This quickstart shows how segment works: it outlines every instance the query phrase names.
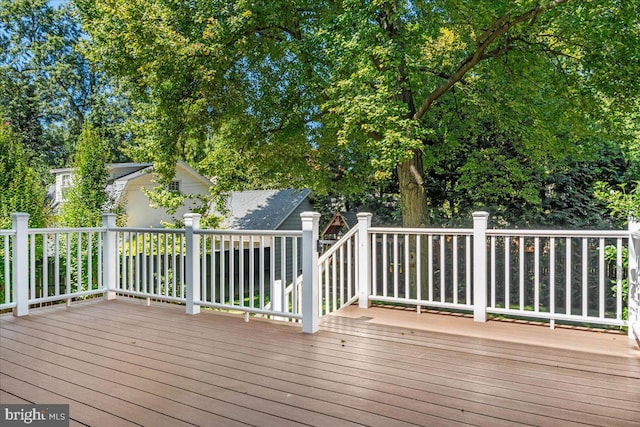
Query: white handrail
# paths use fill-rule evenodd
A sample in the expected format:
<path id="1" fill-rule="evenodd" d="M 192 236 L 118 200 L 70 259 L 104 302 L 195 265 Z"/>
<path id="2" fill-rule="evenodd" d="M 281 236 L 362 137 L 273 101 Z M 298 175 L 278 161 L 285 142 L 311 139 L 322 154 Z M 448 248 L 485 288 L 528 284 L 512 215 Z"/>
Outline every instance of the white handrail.
<path id="1" fill-rule="evenodd" d="M 318 260 L 318 264 L 321 265 L 332 255 L 339 250 L 340 246 L 355 234 L 356 234 L 358 230 L 358 226 L 356 225 L 343 236 L 340 239 L 340 240 L 333 245 L 324 253 L 320 256 Z"/>
<path id="2" fill-rule="evenodd" d="M 600 237 L 611 238 L 623 238 L 629 235 L 628 231 L 620 230 L 556 230 L 552 229 L 546 230 L 532 230 L 510 229 L 488 229 L 486 233 L 489 236 L 542 237 L 575 237 L 596 238 Z"/>
<path id="3" fill-rule="evenodd" d="M 391 234 L 415 234 L 428 235 L 426 234 L 441 235 L 447 234 L 454 235 L 473 235 L 473 228 L 412 228 L 390 227 L 371 227 L 369 230 L 369 234 L 380 234 L 384 233 Z"/>
<path id="4" fill-rule="evenodd" d="M 73 228 L 32 228 L 28 229 L 28 234 L 32 235 L 43 234 L 57 234 L 80 233 L 94 233 L 105 232 L 107 228 L 99 227 L 84 227 L 86 228 L 78 227 Z"/>
<path id="5" fill-rule="evenodd" d="M 287 237 L 302 237 L 302 232 L 295 230 L 215 230 L 206 229 L 194 231 L 196 234 L 205 235 L 246 236 L 264 236 Z"/>

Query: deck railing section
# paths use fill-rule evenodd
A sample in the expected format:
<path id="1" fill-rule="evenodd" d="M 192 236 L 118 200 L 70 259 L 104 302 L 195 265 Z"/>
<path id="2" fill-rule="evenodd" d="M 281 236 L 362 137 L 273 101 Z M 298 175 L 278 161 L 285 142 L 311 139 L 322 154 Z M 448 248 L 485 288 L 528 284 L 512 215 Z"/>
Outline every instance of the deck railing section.
<path id="1" fill-rule="evenodd" d="M 544 319 L 554 328 L 556 321 L 600 325 L 627 326 L 631 323 L 624 313 L 640 300 L 640 291 L 635 287 L 627 291 L 627 276 L 632 276 L 631 265 L 627 271 L 624 260 L 629 243 L 629 231 L 494 230 L 486 228 L 488 215 L 480 212 L 474 214 L 474 229 L 417 229 L 372 227 L 368 229 L 371 288 L 369 300 L 394 304 L 415 305 L 418 311 L 423 307 L 452 309 L 459 311 L 473 311 L 475 321 L 485 321 L 487 314 Z"/>
<path id="2" fill-rule="evenodd" d="M 631 220 L 629 224 L 630 239 L 628 253 L 628 280 L 627 284 L 628 314 L 628 335 L 630 340 L 640 346 L 640 221 Z"/>
<path id="3" fill-rule="evenodd" d="M 13 229 L 0 231 L 0 310 L 14 309 L 18 315 L 26 314 L 30 305 L 44 304 L 66 300 L 68 304 L 73 298 L 81 298 L 104 293 L 105 289 L 103 281 L 103 240 L 106 228 L 50 228 L 28 229 L 28 214 L 13 214 Z"/>
<path id="4" fill-rule="evenodd" d="M 553 328 L 556 320 L 622 326 L 626 324 L 622 314 L 624 310 L 622 284 L 628 273 L 623 267 L 623 254 L 628 244 L 628 233 L 619 231 L 580 231 L 526 230 L 488 230 L 490 288 L 487 312 L 492 313 L 547 319 Z"/>
<path id="5" fill-rule="evenodd" d="M 240 231 L 200 230 L 198 214 L 185 215 L 185 229 L 141 229 L 116 227 L 114 214 L 104 214 L 103 227 L 68 229 L 29 229 L 27 214 L 12 214 L 13 229 L 0 231 L 0 310 L 13 309 L 17 316 L 28 314 L 29 306 L 104 294 L 110 299 L 119 294 L 186 304 L 187 313 L 196 314 L 202 306 L 251 313 L 303 323 L 303 332 L 316 332 L 319 318 L 358 300 L 360 307 L 366 307 L 373 301 L 474 312 L 475 321 L 485 321 L 488 314 L 545 319 L 551 326 L 560 321 L 629 327 L 629 336 L 640 336 L 640 287 L 638 276 L 640 245 L 640 224 L 631 220 L 628 231 L 487 230 L 488 213 L 475 212 L 473 229 L 414 229 L 371 227 L 371 214 L 358 214 L 359 223 L 321 257 L 318 251 L 318 213 L 302 213 L 302 231 Z"/>
<path id="6" fill-rule="evenodd" d="M 358 252 L 358 226 L 351 229 L 323 254 L 319 257 L 318 266 L 320 296 L 319 301 L 319 311 L 321 316 L 335 312 L 344 307 L 353 304 L 358 298 L 358 270 L 357 266 Z"/>
<path id="7" fill-rule="evenodd" d="M 116 259 L 115 291 L 120 294 L 181 303 L 186 303 L 184 270 L 185 252 L 185 229 L 116 228 L 115 232 L 118 251 Z"/>
<path id="8" fill-rule="evenodd" d="M 14 308 L 16 304 L 13 298 L 13 286 L 12 255 L 11 250 L 16 234 L 14 230 L 0 230 L 0 310 L 4 310 Z"/>
<path id="9" fill-rule="evenodd" d="M 103 245 L 102 241 L 105 229 L 101 228 L 67 228 L 63 229 L 29 229 L 28 233 L 29 275 L 29 294 L 28 303 L 32 305 L 83 297 L 104 293 L 102 270 Z"/>
<path id="10" fill-rule="evenodd" d="M 469 311 L 473 311 L 472 298 L 472 259 L 471 255 L 473 229 L 415 229 L 381 228 L 370 228 L 372 271 L 372 290 L 369 300 L 414 305 L 418 307 L 426 306 L 450 308 Z"/>
<path id="11" fill-rule="evenodd" d="M 199 259 L 201 284 L 199 305 L 201 306 L 295 319 L 302 319 L 302 314 L 299 295 L 301 289 L 293 284 L 298 282 L 302 266 L 301 241 L 302 233 L 298 231 L 246 231 L 200 230 L 195 232 L 200 238 L 200 254 Z"/>

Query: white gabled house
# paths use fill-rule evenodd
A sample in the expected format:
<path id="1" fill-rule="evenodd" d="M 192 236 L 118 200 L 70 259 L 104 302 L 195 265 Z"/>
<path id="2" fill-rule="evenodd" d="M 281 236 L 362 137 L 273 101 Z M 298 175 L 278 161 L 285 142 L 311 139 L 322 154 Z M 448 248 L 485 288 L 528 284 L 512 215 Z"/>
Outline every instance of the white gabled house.
<path id="1" fill-rule="evenodd" d="M 157 177 L 153 174 L 153 165 L 149 163 L 115 163 L 107 166 L 109 178 L 106 190 L 114 204 L 123 206 L 126 216 L 126 227 L 161 227 L 163 222 L 173 222 L 173 218 L 181 218 L 184 214 L 193 210 L 196 201 L 189 200 L 173 215 L 167 213 L 165 209 L 151 206 L 150 201 L 145 191 L 153 191 L 159 184 L 155 182 Z M 177 161 L 174 179 L 170 184 L 169 189 L 184 192 L 182 193 L 207 196 L 211 185 L 210 180 L 196 171 L 183 161 Z M 65 199 L 65 191 L 73 185 L 73 168 L 63 168 L 50 171 L 55 175 L 55 183 L 49 191 L 49 195 L 52 200 L 52 204 L 56 209 Z"/>
<path id="2" fill-rule="evenodd" d="M 250 190 L 231 193 L 227 203 L 227 216 L 222 222 L 221 227 L 229 229 L 301 230 L 300 213 L 314 209 L 310 200 L 311 190 L 305 190 L 283 189 L 285 190 Z M 113 203 L 124 208 L 127 227 L 162 227 L 165 222 L 174 222 L 174 218 L 181 219 L 185 213 L 192 212 L 198 201 L 189 199 L 174 215 L 168 214 L 164 208 L 151 206 L 147 191 L 152 191 L 158 186 L 152 163 L 116 163 L 108 165 L 109 180 L 106 190 L 111 197 Z M 188 194 L 207 196 L 212 183 L 210 179 L 202 175 L 183 161 L 177 161 L 175 175 L 169 189 Z M 49 190 L 49 197 L 55 210 L 65 199 L 65 193 L 73 184 L 73 168 L 63 168 L 50 171 L 55 175 L 55 183 Z"/>

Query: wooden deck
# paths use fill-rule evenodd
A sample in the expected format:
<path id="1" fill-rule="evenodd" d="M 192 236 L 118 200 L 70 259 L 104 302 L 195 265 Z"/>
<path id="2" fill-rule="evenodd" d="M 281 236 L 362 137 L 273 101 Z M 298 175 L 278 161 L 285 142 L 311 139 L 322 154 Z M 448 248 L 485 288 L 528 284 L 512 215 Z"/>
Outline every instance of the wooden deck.
<path id="1" fill-rule="evenodd" d="M 270 426 L 305 425 L 331 426 L 352 425 L 391 426 L 413 425 L 434 426 L 470 425 L 487 426 L 516 425 L 571 426 L 640 426 L 640 356 L 632 351 L 609 354 L 507 340 L 439 332 L 408 323 L 392 326 L 378 322 L 353 311 L 324 319 L 319 334 L 303 335 L 299 326 L 254 319 L 247 324 L 238 316 L 206 312 L 196 316 L 184 315 L 184 307 L 161 304 L 149 306 L 123 298 L 116 301 L 99 301 L 33 311 L 25 318 L 0 317 L 0 403 L 70 403 L 71 425 L 113 426 L 124 425 L 170 426 L 175 425 L 227 426 L 242 425 Z M 526 336 L 523 325 L 512 325 Z"/>

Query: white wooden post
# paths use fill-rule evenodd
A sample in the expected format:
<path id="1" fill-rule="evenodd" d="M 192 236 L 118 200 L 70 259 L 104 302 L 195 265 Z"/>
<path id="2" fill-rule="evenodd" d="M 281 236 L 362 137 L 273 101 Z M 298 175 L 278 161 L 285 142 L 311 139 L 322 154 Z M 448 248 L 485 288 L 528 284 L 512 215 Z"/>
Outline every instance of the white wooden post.
<path id="1" fill-rule="evenodd" d="M 28 244 L 28 226 L 29 214 L 25 213 L 12 213 L 12 227 L 15 232 L 12 251 L 13 259 L 13 299 L 17 306 L 13 310 L 14 316 L 23 316 L 28 315 L 29 307 L 28 301 L 29 297 L 29 267 Z"/>
<path id="2" fill-rule="evenodd" d="M 201 299 L 200 292 L 200 236 L 193 232 L 199 229 L 201 215 L 192 213 L 184 214 L 184 219 L 186 234 L 185 281 L 186 279 L 186 313 L 193 315 L 200 313 L 200 305 L 195 303 Z"/>
<path id="3" fill-rule="evenodd" d="M 303 333 L 314 333 L 318 331 L 319 327 L 319 283 L 318 248 L 319 224 L 320 214 L 316 212 L 301 212 L 303 237 L 302 238 L 302 266 L 303 276 L 302 299 L 302 329 Z"/>
<path id="4" fill-rule="evenodd" d="M 474 230 L 473 239 L 473 292 L 474 322 L 486 322 L 487 318 L 486 307 L 487 309 L 487 260 L 486 233 L 489 214 L 486 212 L 473 212 L 473 219 Z"/>
<path id="5" fill-rule="evenodd" d="M 110 213 L 102 213 L 102 222 L 103 226 L 106 230 L 104 234 L 103 243 L 102 269 L 103 279 L 103 285 L 105 289 L 105 293 L 104 296 L 106 300 L 112 300 L 116 298 L 116 276 L 118 273 L 117 259 L 118 251 L 115 227 L 116 229 L 116 214 Z"/>
<path id="6" fill-rule="evenodd" d="M 359 304 L 359 308 L 369 308 L 371 305 L 369 298 L 371 291 L 371 267 L 372 263 L 370 258 L 369 229 L 371 225 L 372 214 L 364 212 L 357 214 L 358 222 L 358 255 L 357 264 Z"/>
<path id="7" fill-rule="evenodd" d="M 640 222 L 630 219 L 628 227 L 629 229 L 629 248 L 628 252 L 629 260 L 628 265 L 629 269 L 628 276 L 628 336 L 630 345 L 640 347 Z"/>

